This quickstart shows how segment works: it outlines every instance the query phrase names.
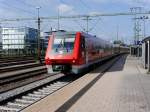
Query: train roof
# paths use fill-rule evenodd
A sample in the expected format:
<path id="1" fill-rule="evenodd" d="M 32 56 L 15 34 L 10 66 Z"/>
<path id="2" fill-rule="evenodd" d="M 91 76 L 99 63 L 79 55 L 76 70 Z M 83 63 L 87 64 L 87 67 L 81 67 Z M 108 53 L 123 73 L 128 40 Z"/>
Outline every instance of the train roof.
<path id="1" fill-rule="evenodd" d="M 60 30 L 58 31 L 53 31 L 53 34 L 56 35 L 62 35 L 69 34 L 67 35 L 71 34 L 69 35 L 75 35 L 77 33 L 82 33 L 80 34 L 88 38 L 92 37 L 93 38 L 97 38 L 97 37 L 84 32 L 80 31 L 68 31 Z"/>
<path id="2" fill-rule="evenodd" d="M 69 35 L 75 35 L 77 33 L 75 31 L 71 31 L 67 32 L 69 31 L 59 30 L 61 31 L 57 31 L 51 32 L 55 35 L 66 35 L 64 34 Z"/>
<path id="3" fill-rule="evenodd" d="M 107 44 L 112 45 L 111 43 L 105 40 L 94 35 L 89 34 L 85 32 L 79 31 L 68 31 L 61 30 L 57 31 L 54 31 L 53 34 L 56 35 L 75 35 L 77 33 L 82 33 L 80 34 L 86 37 L 84 38 L 91 38 L 96 40 L 97 42 L 97 39 L 103 43 Z"/>
<path id="4" fill-rule="evenodd" d="M 84 32 L 80 31 L 70 31 L 60 30 L 58 31 L 53 31 L 53 34 L 56 35 L 62 35 L 69 34 L 67 35 L 71 34 L 69 35 L 75 35 L 77 33 L 81 33 L 81 35 L 85 36 L 87 38 L 99 38 L 97 37 L 94 35 L 94 36 Z M 99 39 L 101 39 L 100 37 Z M 103 39 L 102 38 L 102 40 L 103 40 Z"/>

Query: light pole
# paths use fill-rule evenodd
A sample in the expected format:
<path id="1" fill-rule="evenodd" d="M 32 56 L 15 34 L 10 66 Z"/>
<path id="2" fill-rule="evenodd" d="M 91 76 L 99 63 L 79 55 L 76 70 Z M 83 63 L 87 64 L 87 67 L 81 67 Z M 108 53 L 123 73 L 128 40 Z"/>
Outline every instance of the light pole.
<path id="1" fill-rule="evenodd" d="M 117 33 L 116 32 L 117 35 L 117 41 L 119 41 L 119 27 L 118 23 L 116 27 Z"/>
<path id="2" fill-rule="evenodd" d="M 144 24 L 143 28 L 144 26 L 143 31 L 144 35 L 143 33 L 143 39 L 146 38 L 146 34 L 145 21 L 147 19 L 149 19 L 148 16 L 142 16 L 139 18 L 143 20 L 143 26 Z"/>
<path id="3" fill-rule="evenodd" d="M 60 29 L 60 8 L 58 8 L 58 32 Z"/>
<path id="4" fill-rule="evenodd" d="M 135 13 L 141 13 L 142 9 L 142 7 L 132 7 L 131 9 L 130 7 L 131 13 L 134 13 L 135 14 L 134 21 L 134 43 L 136 46 L 138 39 L 139 41 L 139 36 L 140 30 L 139 21 L 137 19 L 137 14 Z"/>
<path id="5" fill-rule="evenodd" d="M 40 24 L 41 22 L 39 14 L 40 10 L 41 7 L 36 7 L 38 16 L 37 15 L 38 22 L 37 20 L 38 24 L 38 32 L 37 45 L 37 53 L 39 62 L 42 63 L 41 60 L 41 53 L 40 40 Z"/>
<path id="6" fill-rule="evenodd" d="M 146 38 L 146 28 L 145 28 L 145 21 L 146 19 L 149 19 L 148 16 L 142 16 L 135 19 L 143 20 L 143 35 L 141 40 L 143 40 L 144 38 Z M 140 56 L 142 54 L 140 53 L 140 47 L 138 47 L 138 56 Z M 137 45 L 140 46 L 140 45 Z M 139 44 L 139 43 L 138 43 Z"/>

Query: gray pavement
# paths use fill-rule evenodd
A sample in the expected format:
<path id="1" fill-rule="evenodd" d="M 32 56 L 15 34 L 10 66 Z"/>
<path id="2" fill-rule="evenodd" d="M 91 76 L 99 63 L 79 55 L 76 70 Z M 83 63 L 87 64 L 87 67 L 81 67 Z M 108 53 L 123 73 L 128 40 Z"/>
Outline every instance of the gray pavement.
<path id="1" fill-rule="evenodd" d="M 136 58 L 128 56 L 126 60 L 126 57 L 122 58 L 98 81 L 97 82 L 89 91 L 68 110 L 70 112 L 150 112 L 150 75 L 146 74 L 145 70 L 141 68 L 141 66 L 139 62 Z"/>

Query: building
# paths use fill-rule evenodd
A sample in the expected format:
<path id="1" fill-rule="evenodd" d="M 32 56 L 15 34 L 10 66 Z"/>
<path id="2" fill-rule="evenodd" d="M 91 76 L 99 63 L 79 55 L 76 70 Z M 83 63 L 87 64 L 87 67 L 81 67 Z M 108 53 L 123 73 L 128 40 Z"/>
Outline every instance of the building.
<path id="1" fill-rule="evenodd" d="M 142 46 L 142 63 L 145 69 L 146 68 L 147 70 L 147 67 L 149 72 L 150 70 L 150 37 L 145 37 L 147 38 L 143 39 Z"/>
<path id="2" fill-rule="evenodd" d="M 5 56 L 5 54 L 10 55 L 17 55 L 15 54 L 24 55 L 31 55 L 36 53 L 37 47 L 37 33 L 38 35 L 37 31 L 39 30 L 33 28 L 25 27 L 2 27 L 1 29 L 2 45 L 2 51 Z"/>

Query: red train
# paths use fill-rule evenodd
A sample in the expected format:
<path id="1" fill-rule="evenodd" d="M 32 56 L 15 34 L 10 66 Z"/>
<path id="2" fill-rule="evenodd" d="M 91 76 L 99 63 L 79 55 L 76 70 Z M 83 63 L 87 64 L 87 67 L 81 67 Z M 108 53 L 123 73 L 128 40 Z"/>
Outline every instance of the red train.
<path id="1" fill-rule="evenodd" d="M 49 40 L 48 46 L 45 58 L 45 62 L 48 69 L 48 73 L 57 72 L 72 73 L 76 74 L 80 73 L 86 69 L 91 65 L 98 62 L 107 57 L 111 56 L 113 53 L 113 49 L 112 44 L 95 36 L 93 36 L 83 32 L 65 32 L 60 31 L 56 32 L 53 32 Z"/>

